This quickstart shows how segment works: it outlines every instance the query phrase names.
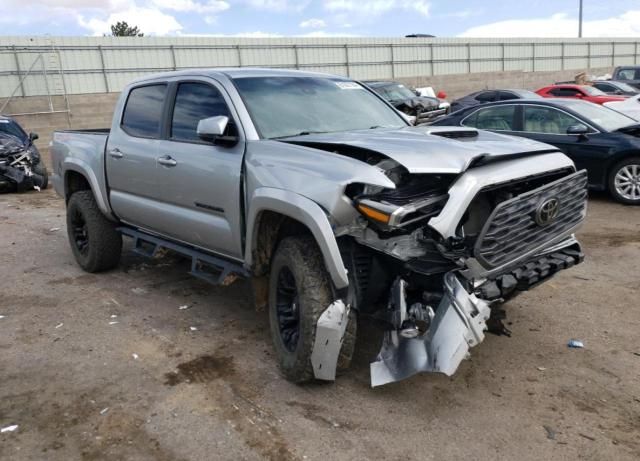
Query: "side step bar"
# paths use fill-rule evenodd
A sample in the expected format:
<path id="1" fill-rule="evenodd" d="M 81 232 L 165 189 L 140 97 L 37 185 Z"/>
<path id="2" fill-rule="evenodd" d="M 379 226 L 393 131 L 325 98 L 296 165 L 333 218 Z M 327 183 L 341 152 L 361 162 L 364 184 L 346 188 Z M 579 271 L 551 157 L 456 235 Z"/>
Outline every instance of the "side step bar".
<path id="1" fill-rule="evenodd" d="M 124 235 L 133 238 L 134 252 L 143 256 L 153 258 L 161 248 L 169 249 L 191 259 L 191 267 L 190 274 L 211 284 L 227 286 L 234 282 L 238 277 L 248 277 L 250 274 L 241 264 L 208 254 L 202 251 L 189 246 L 173 242 L 169 240 L 154 236 L 132 228 L 121 226 L 116 229 Z"/>

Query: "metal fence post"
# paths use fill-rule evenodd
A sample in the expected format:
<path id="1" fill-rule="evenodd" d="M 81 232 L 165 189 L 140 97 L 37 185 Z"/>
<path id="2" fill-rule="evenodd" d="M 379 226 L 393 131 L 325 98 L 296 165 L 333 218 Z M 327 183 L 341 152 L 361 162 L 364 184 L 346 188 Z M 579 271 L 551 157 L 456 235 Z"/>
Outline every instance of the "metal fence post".
<path id="1" fill-rule="evenodd" d="M 110 92 L 109 84 L 108 82 L 108 78 L 106 72 L 104 57 L 103 52 L 102 45 L 98 45 L 99 55 L 100 55 L 101 67 L 102 72 L 104 81 L 105 88 L 105 92 L 108 93 Z"/>
<path id="2" fill-rule="evenodd" d="M 295 61 L 295 67 L 296 69 L 300 69 L 299 52 L 297 44 L 294 44 L 293 46 Z"/>
<path id="3" fill-rule="evenodd" d="M 531 43 L 532 51 L 532 72 L 535 72 L 536 70 L 536 47 L 535 43 Z"/>
<path id="4" fill-rule="evenodd" d="M 349 54 L 348 48 L 348 44 L 345 43 L 344 45 L 345 59 L 345 65 L 347 72 L 347 77 L 351 77 L 350 67 Z"/>
<path id="5" fill-rule="evenodd" d="M 466 45 L 467 53 L 467 69 L 468 73 L 471 73 L 471 45 L 468 41 Z"/>
<path id="6" fill-rule="evenodd" d="M 395 79 L 395 55 L 393 42 L 389 44 L 390 49 L 391 63 L 391 75 L 392 79 Z"/>
<path id="7" fill-rule="evenodd" d="M 21 96 L 25 98 L 26 95 L 23 82 L 21 75 L 21 69 L 19 59 L 15 44 L 12 47 L 15 60 L 16 69 L 20 87 L 21 91 Z"/>
<path id="8" fill-rule="evenodd" d="M 174 71 L 177 70 L 177 63 L 176 58 L 174 45 L 170 45 L 170 49 L 172 61 L 172 66 Z"/>
<path id="9" fill-rule="evenodd" d="M 501 52 L 502 50 L 501 57 L 501 66 L 503 73 L 506 69 L 506 46 L 504 42 L 502 42 L 501 45 Z"/>
<path id="10" fill-rule="evenodd" d="M 565 70 L 565 42 L 561 42 L 561 70 Z"/>
<path id="11" fill-rule="evenodd" d="M 587 56 L 588 62 L 587 69 L 591 69 L 591 59 L 592 51 L 591 42 L 589 42 L 587 43 L 588 49 Z"/>
<path id="12" fill-rule="evenodd" d="M 612 52 L 611 65 L 612 67 L 615 66 L 616 48 L 616 42 L 614 41 L 611 42 L 612 46 Z"/>
<path id="13" fill-rule="evenodd" d="M 239 44 L 235 46 L 237 53 L 238 63 L 238 67 L 242 67 L 242 58 L 240 45 Z"/>

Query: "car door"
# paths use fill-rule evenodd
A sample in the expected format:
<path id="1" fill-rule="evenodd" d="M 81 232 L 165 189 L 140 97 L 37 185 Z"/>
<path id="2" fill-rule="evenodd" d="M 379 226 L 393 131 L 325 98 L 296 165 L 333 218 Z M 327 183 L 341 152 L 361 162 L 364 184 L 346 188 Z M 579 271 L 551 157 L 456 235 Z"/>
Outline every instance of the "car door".
<path id="1" fill-rule="evenodd" d="M 563 152 L 573 160 L 578 170 L 587 169 L 590 184 L 595 185 L 600 184 L 602 172 L 601 164 L 612 144 L 606 135 L 601 133 L 585 121 L 581 120 L 566 112 L 553 107 L 524 104 L 522 112 L 523 116 L 522 131 L 516 134 L 555 146 Z M 584 124 L 588 129 L 588 133 L 584 135 L 567 134 L 567 128 Z"/>
<path id="2" fill-rule="evenodd" d="M 238 117 L 223 86 L 209 78 L 175 81 L 171 88 L 170 107 L 167 113 L 167 137 L 159 142 L 157 155 L 160 183 L 158 196 L 163 205 L 166 218 L 162 228 L 164 234 L 180 241 L 230 257 L 240 259 L 242 255 L 241 202 L 241 176 L 244 148 L 244 137 L 237 123 Z M 227 116 L 230 121 L 228 128 L 230 134 L 237 136 L 238 140 L 235 144 L 218 144 L 200 139 L 196 131 L 200 120 L 215 116 Z"/>
<path id="3" fill-rule="evenodd" d="M 124 222 L 139 227 L 151 228 L 153 230 L 163 222 L 162 210 L 156 194 L 160 185 L 156 160 L 161 135 L 163 114 L 165 107 L 168 85 L 165 81 L 136 86 L 130 90 L 123 108 L 119 123 L 114 123 L 109 135 L 105 162 L 109 188 L 109 197 L 111 206 L 116 215 Z"/>

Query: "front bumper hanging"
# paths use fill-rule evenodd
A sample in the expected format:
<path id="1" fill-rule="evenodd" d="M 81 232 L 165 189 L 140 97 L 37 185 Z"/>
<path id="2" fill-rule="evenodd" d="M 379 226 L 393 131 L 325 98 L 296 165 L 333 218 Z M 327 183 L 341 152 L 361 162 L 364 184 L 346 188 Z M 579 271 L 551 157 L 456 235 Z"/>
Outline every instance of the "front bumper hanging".
<path id="1" fill-rule="evenodd" d="M 487 302 L 467 292 L 455 273 L 451 272 L 444 276 L 444 295 L 427 332 L 423 337 L 408 338 L 401 336 L 397 330 L 385 332 L 383 344 L 376 361 L 370 365 L 372 387 L 378 386 L 405 379 L 419 372 L 440 372 L 450 376 L 456 371 L 460 363 L 466 356 L 469 349 L 483 341 L 486 323 L 490 316 L 490 308 Z"/>

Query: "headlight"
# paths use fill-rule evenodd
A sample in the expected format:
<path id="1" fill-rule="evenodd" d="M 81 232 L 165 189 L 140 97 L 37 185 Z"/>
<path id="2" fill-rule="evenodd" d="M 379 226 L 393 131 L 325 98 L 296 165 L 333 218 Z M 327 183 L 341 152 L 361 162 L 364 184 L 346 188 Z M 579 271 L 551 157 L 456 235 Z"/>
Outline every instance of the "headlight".
<path id="1" fill-rule="evenodd" d="M 393 227 L 401 228 L 419 221 L 425 219 L 438 215 L 444 206 L 448 198 L 448 194 L 440 194 L 427 196 L 403 205 L 397 205 L 381 202 L 366 198 L 356 201 L 356 207 L 360 213 L 369 219 L 378 223 Z"/>

